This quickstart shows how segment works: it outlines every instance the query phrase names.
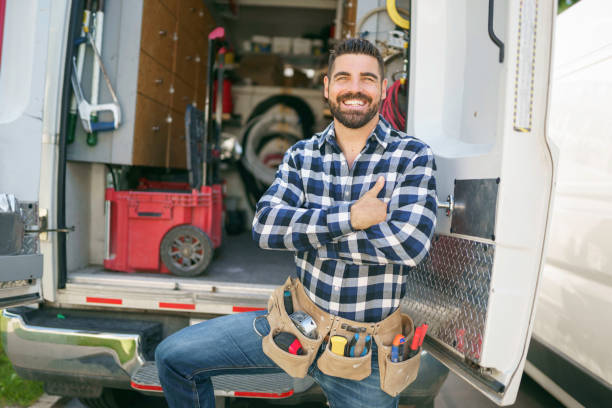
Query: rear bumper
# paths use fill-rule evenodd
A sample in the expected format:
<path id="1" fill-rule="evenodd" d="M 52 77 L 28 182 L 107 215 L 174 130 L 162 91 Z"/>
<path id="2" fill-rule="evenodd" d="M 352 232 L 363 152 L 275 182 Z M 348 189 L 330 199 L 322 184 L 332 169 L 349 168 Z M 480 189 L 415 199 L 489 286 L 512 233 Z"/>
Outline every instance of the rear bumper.
<path id="1" fill-rule="evenodd" d="M 131 374 L 146 362 L 143 351 L 141 335 L 136 333 L 117 333 L 94 330 L 83 330 L 49 327 L 28 323 L 24 317 L 29 312 L 27 308 L 16 308 L 3 311 L 0 324 L 4 349 L 18 374 L 25 378 L 52 383 L 69 383 L 93 386 L 88 389 L 83 389 L 82 396 L 89 396 L 101 392 L 102 387 L 123 388 L 129 387 Z"/>

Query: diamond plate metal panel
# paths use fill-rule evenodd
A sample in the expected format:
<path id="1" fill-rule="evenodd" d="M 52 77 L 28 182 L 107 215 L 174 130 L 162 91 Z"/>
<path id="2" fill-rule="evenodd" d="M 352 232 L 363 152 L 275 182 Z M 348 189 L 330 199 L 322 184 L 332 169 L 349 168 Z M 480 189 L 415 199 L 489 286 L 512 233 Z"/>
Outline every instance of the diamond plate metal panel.
<path id="1" fill-rule="evenodd" d="M 21 212 L 22 219 L 26 229 L 35 229 L 38 225 L 38 203 L 34 202 L 20 202 L 19 205 Z M 23 245 L 21 254 L 37 254 L 39 246 L 39 235 L 35 233 L 26 234 L 25 233 L 23 240 Z"/>
<path id="2" fill-rule="evenodd" d="M 427 322 L 429 326 L 428 335 L 445 344 L 470 360 L 479 363 L 482 349 L 492 269 L 495 249 L 494 245 L 477 242 L 464 239 L 437 235 L 432 244 L 429 256 L 408 274 L 406 294 L 403 307 L 413 318 L 416 325 Z"/>

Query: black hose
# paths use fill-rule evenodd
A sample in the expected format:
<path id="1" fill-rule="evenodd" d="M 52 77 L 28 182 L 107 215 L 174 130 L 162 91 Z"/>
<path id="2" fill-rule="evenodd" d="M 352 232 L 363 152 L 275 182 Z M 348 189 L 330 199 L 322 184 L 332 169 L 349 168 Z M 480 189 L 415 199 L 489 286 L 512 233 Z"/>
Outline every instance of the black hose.
<path id="1" fill-rule="evenodd" d="M 294 110 L 300 119 L 303 135 L 305 137 L 310 137 L 313 133 L 315 121 L 315 117 L 309 105 L 301 98 L 291 95 L 275 95 L 264 100 L 257 105 L 249 116 L 247 122 L 248 127 L 244 133 L 244 137 L 242 141 L 243 149 L 243 157 L 246 151 L 246 147 L 251 129 L 257 122 L 255 118 L 263 114 L 276 105 L 284 105 Z M 242 157 L 238 164 L 239 173 L 243 182 L 249 203 L 254 210 L 258 201 L 267 189 L 267 186 L 262 186 L 250 172 L 242 163 Z"/>
<path id="2" fill-rule="evenodd" d="M 256 117 L 261 115 L 277 104 L 284 105 L 296 111 L 300 120 L 304 137 L 310 137 L 312 134 L 315 122 L 315 118 L 311 108 L 304 100 L 298 97 L 290 95 L 275 95 L 264 100 L 257 105 L 249 116 L 247 123 Z"/>

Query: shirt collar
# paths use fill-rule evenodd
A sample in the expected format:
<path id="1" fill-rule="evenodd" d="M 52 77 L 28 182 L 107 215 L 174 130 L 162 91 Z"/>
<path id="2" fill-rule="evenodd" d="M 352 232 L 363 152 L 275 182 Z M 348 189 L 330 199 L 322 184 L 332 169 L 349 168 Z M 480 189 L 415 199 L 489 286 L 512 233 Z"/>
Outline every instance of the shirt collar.
<path id="1" fill-rule="evenodd" d="M 380 145 L 384 148 L 386 148 L 388 143 L 387 142 L 391 129 L 391 127 L 387 121 L 379 114 L 379 120 L 376 126 L 368 139 L 375 138 Z M 325 142 L 336 144 L 334 122 L 332 121 L 324 131 L 320 135 L 318 139 L 319 141 L 319 146 L 323 146 Z"/>

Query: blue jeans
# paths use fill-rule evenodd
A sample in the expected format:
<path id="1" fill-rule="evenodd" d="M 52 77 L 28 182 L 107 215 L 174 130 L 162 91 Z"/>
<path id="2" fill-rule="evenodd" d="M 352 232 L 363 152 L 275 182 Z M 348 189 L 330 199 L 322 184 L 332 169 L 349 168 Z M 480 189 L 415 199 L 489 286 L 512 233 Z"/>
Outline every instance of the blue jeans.
<path id="1" fill-rule="evenodd" d="M 263 353 L 262 346 L 262 338 L 253 330 L 253 320 L 266 311 L 256 311 L 223 316 L 185 328 L 165 339 L 156 349 L 156 362 L 161 383 L 167 400 L 170 407 L 202 407 L 211 408 L 215 406 L 211 376 L 226 374 L 245 374 L 282 372 L 280 368 Z M 398 406 L 399 397 L 391 397 L 380 389 L 379 371 L 376 346 L 373 342 L 372 374 L 361 382 L 329 376 L 320 372 L 315 361 L 309 369 L 310 376 L 319 384 L 328 400 L 331 408 L 354 407 L 372 408 L 394 408 Z M 265 336 L 270 330 L 267 320 L 262 318 L 256 321 L 257 330 Z"/>

